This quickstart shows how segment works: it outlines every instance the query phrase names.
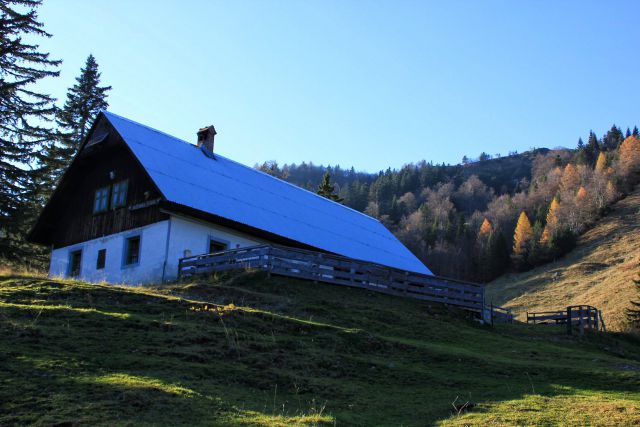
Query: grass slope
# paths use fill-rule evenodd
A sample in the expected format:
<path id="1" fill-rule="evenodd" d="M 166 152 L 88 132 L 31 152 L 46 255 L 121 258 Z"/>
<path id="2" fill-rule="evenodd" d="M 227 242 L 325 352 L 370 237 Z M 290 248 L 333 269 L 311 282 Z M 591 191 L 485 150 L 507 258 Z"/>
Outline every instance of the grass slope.
<path id="1" fill-rule="evenodd" d="M 391 297 L 359 290 L 264 276 L 258 273 L 245 273 L 188 284 L 151 288 L 129 288 L 20 276 L 0 276 L 0 425 L 32 424 L 39 425 L 345 425 L 382 426 L 554 424 L 575 425 L 632 425 L 640 423 L 640 343 L 620 334 L 569 338 L 558 329 L 507 324 L 493 329 L 423 302 Z M 470 401 L 467 410 L 453 411 L 452 401 L 459 407 Z"/>
<path id="2" fill-rule="evenodd" d="M 519 314 L 520 320 L 526 320 L 526 311 L 539 311 L 560 309 L 570 305 L 589 304 L 602 309 L 608 329 L 620 331 L 626 329 L 625 309 L 629 307 L 629 301 L 638 297 L 632 279 L 637 272 L 640 259 L 640 186 L 632 194 L 615 204 L 612 211 L 581 237 L 576 248 L 560 260 L 545 265 L 524 273 L 506 275 L 491 283 L 487 289 L 487 296 L 497 304 L 510 307 Z"/>

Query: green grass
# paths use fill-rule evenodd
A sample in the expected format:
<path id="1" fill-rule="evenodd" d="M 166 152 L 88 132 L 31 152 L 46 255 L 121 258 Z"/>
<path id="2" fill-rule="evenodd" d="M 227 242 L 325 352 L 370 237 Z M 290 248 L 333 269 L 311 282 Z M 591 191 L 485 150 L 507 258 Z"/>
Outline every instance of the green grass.
<path id="1" fill-rule="evenodd" d="M 640 343 L 624 335 L 569 337 L 560 329 L 522 325 L 482 326 L 458 312 L 435 305 L 352 289 L 264 276 L 256 272 L 207 279 L 197 283 L 148 288 L 129 288 L 20 276 L 0 276 L 0 425 L 30 424 L 45 425 L 360 425 L 364 426 L 487 425 L 632 425 L 640 423 Z"/>

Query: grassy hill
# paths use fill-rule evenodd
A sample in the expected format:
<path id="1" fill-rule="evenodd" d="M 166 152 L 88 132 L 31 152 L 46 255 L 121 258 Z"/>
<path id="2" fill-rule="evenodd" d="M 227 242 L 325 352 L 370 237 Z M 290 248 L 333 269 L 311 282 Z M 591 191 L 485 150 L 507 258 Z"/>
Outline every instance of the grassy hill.
<path id="1" fill-rule="evenodd" d="M 269 279 L 258 273 L 244 273 L 187 284 L 148 288 L 129 288 L 15 275 L 0 277 L 0 425 L 30 424 L 67 426 L 92 424 L 109 425 L 354 425 L 379 426 L 554 424 L 630 425 L 640 423 L 640 343 L 622 335 L 568 337 L 559 329 L 508 324 L 491 329 L 443 307 L 358 290 L 278 278 Z"/>
<path id="2" fill-rule="evenodd" d="M 612 211 L 581 237 L 576 248 L 569 254 L 555 262 L 541 266 L 525 273 L 506 275 L 489 284 L 487 295 L 495 303 L 509 307 L 518 313 L 521 319 L 526 319 L 525 311 L 538 311 L 558 309 L 575 304 L 588 304 L 601 308 L 608 328 L 612 330 L 624 330 L 626 326 L 624 311 L 629 305 L 629 301 L 638 297 L 632 279 L 637 272 L 640 259 L 640 186 L 636 191 L 614 205 Z"/>

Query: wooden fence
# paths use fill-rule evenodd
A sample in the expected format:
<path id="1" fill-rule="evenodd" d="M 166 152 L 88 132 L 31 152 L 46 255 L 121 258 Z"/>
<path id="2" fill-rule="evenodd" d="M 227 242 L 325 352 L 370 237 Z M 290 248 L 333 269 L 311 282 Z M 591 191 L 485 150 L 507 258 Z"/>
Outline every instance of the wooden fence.
<path id="1" fill-rule="evenodd" d="M 513 317 L 509 310 L 498 307 L 489 307 L 484 305 L 484 287 L 479 284 L 406 271 L 368 262 L 331 254 L 274 245 L 260 245 L 220 252 L 183 258 L 179 261 L 179 278 L 219 271 L 238 269 L 260 269 L 272 274 L 365 289 L 382 293 L 448 304 L 479 313 L 485 321 L 512 321 Z"/>
<path id="2" fill-rule="evenodd" d="M 568 334 L 572 334 L 577 327 L 581 335 L 585 329 L 597 331 L 606 331 L 606 327 L 600 310 L 595 307 L 587 305 L 568 306 L 565 310 L 538 312 L 527 312 L 527 323 L 540 324 L 545 324 L 566 325 Z"/>

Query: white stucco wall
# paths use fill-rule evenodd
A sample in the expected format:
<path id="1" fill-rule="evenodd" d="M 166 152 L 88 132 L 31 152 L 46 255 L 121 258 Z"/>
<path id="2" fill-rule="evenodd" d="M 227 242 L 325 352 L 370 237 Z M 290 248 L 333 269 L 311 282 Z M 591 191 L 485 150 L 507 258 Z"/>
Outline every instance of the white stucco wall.
<path id="1" fill-rule="evenodd" d="M 167 236 L 169 221 L 163 221 L 150 225 L 61 248 L 52 251 L 50 269 L 50 276 L 68 276 L 71 251 L 82 250 L 80 274 L 79 279 L 95 282 L 105 281 L 112 283 L 140 284 L 153 282 L 162 277 L 162 269 L 165 257 Z M 140 255 L 138 264 L 125 267 L 123 257 L 126 238 L 140 235 Z M 97 256 L 100 249 L 106 249 L 106 260 L 104 269 L 96 269 Z"/>
<path id="2" fill-rule="evenodd" d="M 229 248 L 252 246 L 267 242 L 227 228 L 178 216 L 172 216 L 169 220 L 61 248 L 52 251 L 49 274 L 53 277 L 68 277 L 71 252 L 78 250 L 82 251 L 80 279 L 92 282 L 124 283 L 132 285 L 152 283 L 176 279 L 179 259 L 185 256 L 185 251 L 189 251 L 193 255 L 208 253 L 210 238 L 227 243 Z M 141 239 L 139 264 L 125 267 L 123 260 L 126 239 L 138 235 Z M 106 249 L 105 269 L 96 269 L 97 258 L 99 249 Z"/>
<path id="3" fill-rule="evenodd" d="M 267 242 L 258 238 L 223 227 L 185 217 L 172 216 L 171 219 L 170 243 L 165 274 L 165 280 L 173 280 L 177 278 L 178 266 L 179 259 L 185 256 L 185 251 L 189 251 L 193 255 L 197 255 L 207 253 L 209 248 L 209 239 L 212 238 L 228 244 L 229 249 L 251 246 L 262 244 Z"/>

